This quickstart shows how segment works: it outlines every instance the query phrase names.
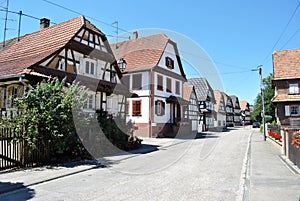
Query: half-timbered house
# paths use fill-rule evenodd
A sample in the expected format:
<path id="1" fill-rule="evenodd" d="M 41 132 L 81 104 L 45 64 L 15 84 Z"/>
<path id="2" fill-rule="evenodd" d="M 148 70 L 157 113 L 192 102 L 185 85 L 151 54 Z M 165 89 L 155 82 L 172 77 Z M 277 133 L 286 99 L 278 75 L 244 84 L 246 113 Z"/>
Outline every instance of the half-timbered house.
<path id="1" fill-rule="evenodd" d="M 189 80 L 188 78 L 188 83 L 194 86 L 195 88 L 200 114 L 199 124 L 198 126 L 199 132 L 205 131 L 209 129 L 214 127 L 214 122 L 213 113 L 215 101 L 213 90 L 210 85 L 206 79 L 207 78 L 190 78 Z"/>
<path id="2" fill-rule="evenodd" d="M 239 102 L 239 103 L 241 110 L 241 120 L 243 125 L 250 125 L 251 122 L 249 121 L 251 120 L 250 105 L 247 101 L 243 100 Z"/>
<path id="3" fill-rule="evenodd" d="M 193 135 L 198 133 L 198 121 L 200 120 L 199 109 L 197 98 L 194 86 L 186 84 L 185 82 L 183 89 L 183 98 L 190 103 L 183 109 L 184 113 L 183 119 L 184 118 L 190 125 L 190 131 L 189 133 Z"/>
<path id="4" fill-rule="evenodd" d="M 233 103 L 231 97 L 226 94 L 227 93 L 222 92 L 223 94 L 225 104 L 226 116 L 226 127 L 233 127 L 234 125 L 234 108 Z"/>
<path id="5" fill-rule="evenodd" d="M 229 96 L 231 97 L 233 105 L 234 113 L 234 126 L 241 126 L 242 122 L 241 121 L 241 109 L 239 104 L 239 100 L 237 96 L 233 95 Z"/>
<path id="6" fill-rule="evenodd" d="M 33 33 L 9 40 L 1 44 L 0 59 L 0 104 L 2 113 L 8 114 L 16 112 L 14 106 L 14 97 L 21 97 L 27 84 L 34 85 L 42 80 L 51 77 L 56 77 L 60 79 L 66 78 L 67 83 L 71 83 L 76 79 L 89 88 L 89 96 L 84 110 L 87 112 L 94 112 L 97 110 L 102 110 L 107 111 L 113 115 L 120 115 L 125 117 L 125 98 L 126 90 L 118 90 L 118 84 L 122 75 L 118 67 L 114 56 L 106 37 L 102 32 L 83 16 L 78 17 L 70 20 L 53 26 L 49 26 L 50 23 L 48 19 L 41 19 L 41 29 Z"/>
<path id="7" fill-rule="evenodd" d="M 217 90 L 214 90 L 214 96 L 216 101 L 214 105 L 214 109 L 213 113 L 214 119 L 214 129 L 217 131 L 222 131 L 226 130 L 226 113 L 225 100 L 224 95 L 221 91 Z"/>

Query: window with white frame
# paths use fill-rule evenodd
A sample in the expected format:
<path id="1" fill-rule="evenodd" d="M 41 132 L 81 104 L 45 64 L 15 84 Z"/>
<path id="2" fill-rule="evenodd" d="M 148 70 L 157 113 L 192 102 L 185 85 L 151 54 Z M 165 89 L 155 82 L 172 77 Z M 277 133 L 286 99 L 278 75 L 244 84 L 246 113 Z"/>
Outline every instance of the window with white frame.
<path id="1" fill-rule="evenodd" d="M 95 95 L 93 94 L 88 94 L 85 106 L 83 107 L 86 109 L 94 109 L 95 107 Z"/>
<path id="2" fill-rule="evenodd" d="M 300 108 L 299 108 L 300 106 L 298 105 L 286 105 L 285 108 L 285 116 L 300 116 Z"/>
<path id="3" fill-rule="evenodd" d="M 90 75 L 96 75 L 96 61 L 88 59 L 85 59 L 84 62 L 84 73 Z"/>
<path id="4" fill-rule="evenodd" d="M 155 102 L 155 114 L 158 116 L 163 116 L 165 113 L 165 102 L 161 101 L 162 100 L 158 100 L 156 101 Z"/>
<path id="5" fill-rule="evenodd" d="M 299 90 L 298 83 L 291 83 L 293 84 L 289 84 L 289 93 L 292 94 L 298 94 L 299 92 Z"/>

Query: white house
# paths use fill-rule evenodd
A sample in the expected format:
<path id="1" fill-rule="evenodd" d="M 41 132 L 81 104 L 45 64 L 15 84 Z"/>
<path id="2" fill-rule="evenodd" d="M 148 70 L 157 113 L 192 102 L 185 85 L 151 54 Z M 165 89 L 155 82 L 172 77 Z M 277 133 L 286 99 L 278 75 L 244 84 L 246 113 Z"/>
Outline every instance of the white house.
<path id="1" fill-rule="evenodd" d="M 175 136 L 179 130 L 185 129 L 186 125 L 182 121 L 184 106 L 188 105 L 188 101 L 183 100 L 183 84 L 186 80 L 176 43 L 171 40 L 164 34 L 158 34 L 145 37 L 139 38 L 136 31 L 132 40 L 130 40 L 110 45 L 117 59 L 122 59 L 126 61 L 126 67 L 123 71 L 123 80 L 136 96 L 128 99 L 127 104 L 127 119 L 133 121 L 138 128 L 134 135 L 146 137 Z"/>

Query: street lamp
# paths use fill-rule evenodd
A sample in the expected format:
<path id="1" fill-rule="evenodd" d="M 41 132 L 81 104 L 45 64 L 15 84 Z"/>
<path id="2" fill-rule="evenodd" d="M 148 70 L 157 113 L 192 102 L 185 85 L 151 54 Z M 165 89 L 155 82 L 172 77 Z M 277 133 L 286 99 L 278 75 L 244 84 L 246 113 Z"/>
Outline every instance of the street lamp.
<path id="1" fill-rule="evenodd" d="M 262 75 L 262 66 L 264 65 L 260 65 L 256 68 L 258 69 L 252 69 L 252 71 L 259 71 L 260 81 L 260 89 L 261 93 L 262 105 L 262 110 L 261 114 L 263 122 L 263 131 L 264 141 L 266 141 L 266 133 L 265 122 L 266 124 L 265 119 L 265 113 L 264 98 L 263 86 Z"/>
<path id="2" fill-rule="evenodd" d="M 117 60 L 118 67 L 120 68 L 122 72 L 125 70 L 126 66 L 127 63 L 126 63 L 125 59 L 121 58 Z"/>

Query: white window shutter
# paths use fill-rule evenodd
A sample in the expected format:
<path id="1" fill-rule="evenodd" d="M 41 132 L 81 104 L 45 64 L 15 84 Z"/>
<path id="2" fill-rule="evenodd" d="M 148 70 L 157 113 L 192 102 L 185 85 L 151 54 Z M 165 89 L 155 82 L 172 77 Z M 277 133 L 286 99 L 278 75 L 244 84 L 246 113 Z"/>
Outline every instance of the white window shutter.
<path id="1" fill-rule="evenodd" d="M 289 105 L 285 105 L 285 116 L 290 116 L 290 106 Z"/>
<path id="2" fill-rule="evenodd" d="M 83 74 L 84 70 L 84 58 L 80 57 L 79 60 L 80 62 L 78 72 L 79 74 Z"/>
<path id="3" fill-rule="evenodd" d="M 99 79 L 102 79 L 103 74 L 103 70 L 104 66 L 103 61 L 99 60 L 97 60 L 97 75 Z"/>

